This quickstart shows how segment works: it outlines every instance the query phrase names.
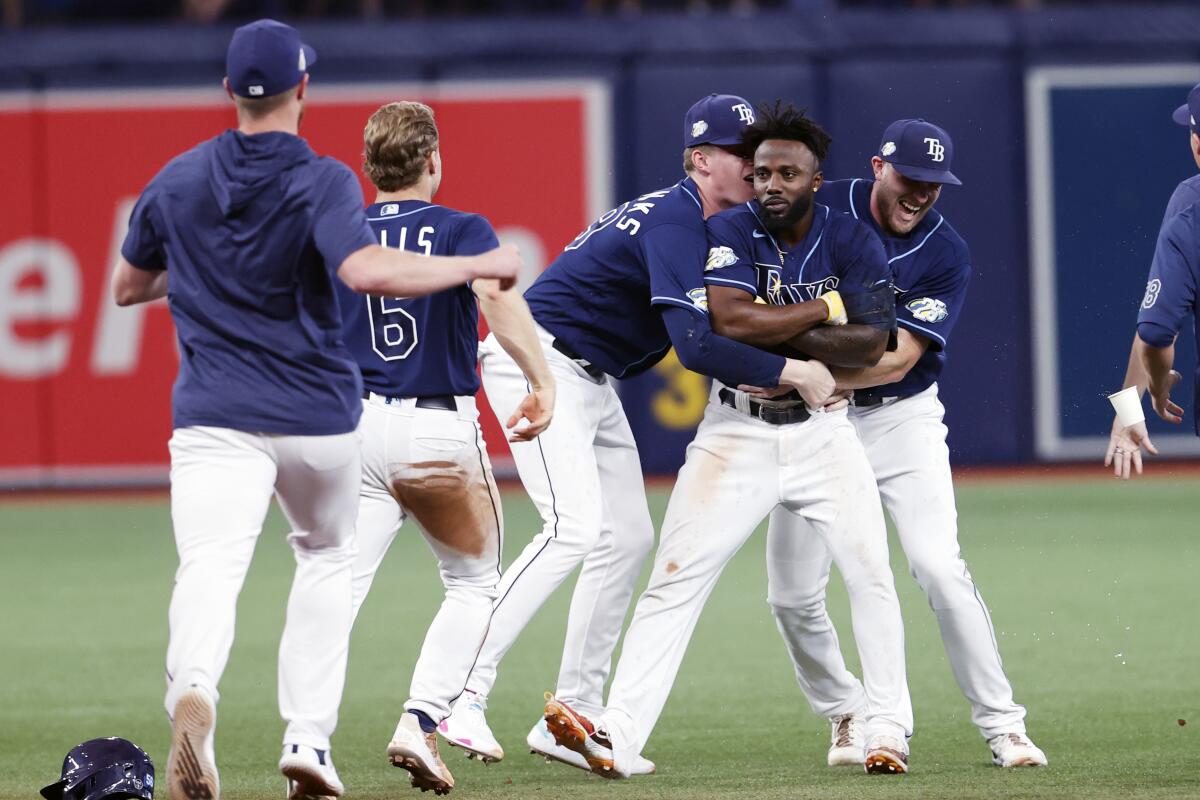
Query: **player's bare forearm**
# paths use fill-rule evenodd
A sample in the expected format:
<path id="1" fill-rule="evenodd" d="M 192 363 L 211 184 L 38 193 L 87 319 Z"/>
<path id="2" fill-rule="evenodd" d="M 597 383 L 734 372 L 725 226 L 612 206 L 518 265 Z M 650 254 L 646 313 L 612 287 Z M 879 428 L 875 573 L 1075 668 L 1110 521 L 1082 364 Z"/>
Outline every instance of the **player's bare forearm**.
<path id="1" fill-rule="evenodd" d="M 757 304 L 751 295 L 739 289 L 709 285 L 708 290 L 709 312 L 713 330 L 719 335 L 755 346 L 768 347 L 780 345 L 792 338 L 825 322 L 829 314 L 829 307 L 823 300 L 815 300 L 785 305 Z"/>
<path id="2" fill-rule="evenodd" d="M 1130 353 L 1126 372 L 1122 387 L 1137 386 L 1139 398 L 1148 386 L 1148 378 L 1145 367 L 1143 365 L 1139 347 L 1140 338 L 1135 334 Z"/>
<path id="3" fill-rule="evenodd" d="M 839 390 L 860 389 L 896 383 L 904 378 L 916 363 L 929 345 L 929 339 L 912 333 L 905 328 L 899 328 L 897 336 L 897 347 L 895 351 L 886 351 L 875 365 L 861 368 L 831 367 Z"/>
<path id="4" fill-rule="evenodd" d="M 542 345 L 537 336 L 533 320 L 524 298 L 516 290 L 501 290 L 498 281 L 491 279 L 478 279 L 472 286 L 489 327 L 506 353 L 512 357 L 535 390 L 548 386 L 553 386 L 553 380 L 546 362 Z"/>
<path id="5" fill-rule="evenodd" d="M 153 301 L 165 297 L 167 293 L 168 273 L 164 270 L 145 270 L 134 267 L 122 257 L 114 268 L 111 284 L 114 299 L 118 306 L 126 306 Z"/>
<path id="6" fill-rule="evenodd" d="M 889 332 L 864 325 L 849 324 L 843 326 L 815 328 L 789 340 L 788 345 L 831 366 L 857 368 L 874 367 L 885 353 Z"/>
<path id="7" fill-rule="evenodd" d="M 1174 343 L 1164 348 L 1159 348 L 1148 344 L 1138 337 L 1134 341 L 1134 351 L 1145 375 L 1147 387 L 1152 394 L 1160 393 L 1167 383 L 1173 366 L 1174 356 Z"/>
<path id="8" fill-rule="evenodd" d="M 338 275 L 350 288 L 360 293 L 379 296 L 410 297 L 421 296 L 457 286 L 479 278 L 497 278 L 506 287 L 512 285 L 520 268 L 520 257 L 515 247 L 507 244 L 478 256 L 426 256 L 400 249 L 371 245 L 362 248 L 348 256 L 339 268 Z"/>

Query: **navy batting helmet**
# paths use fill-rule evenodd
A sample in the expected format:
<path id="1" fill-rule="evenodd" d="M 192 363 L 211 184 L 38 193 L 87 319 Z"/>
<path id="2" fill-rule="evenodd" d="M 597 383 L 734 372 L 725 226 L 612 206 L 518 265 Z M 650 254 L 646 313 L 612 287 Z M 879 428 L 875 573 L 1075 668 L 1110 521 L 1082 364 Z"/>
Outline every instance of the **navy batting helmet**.
<path id="1" fill-rule="evenodd" d="M 154 785 L 154 768 L 150 757 L 138 746 L 123 738 L 110 737 L 90 740 L 77 745 L 69 751 L 63 763 L 60 780 L 42 789 L 41 794 L 47 800 L 95 800 L 125 798 L 138 798 L 152 800 Z"/>

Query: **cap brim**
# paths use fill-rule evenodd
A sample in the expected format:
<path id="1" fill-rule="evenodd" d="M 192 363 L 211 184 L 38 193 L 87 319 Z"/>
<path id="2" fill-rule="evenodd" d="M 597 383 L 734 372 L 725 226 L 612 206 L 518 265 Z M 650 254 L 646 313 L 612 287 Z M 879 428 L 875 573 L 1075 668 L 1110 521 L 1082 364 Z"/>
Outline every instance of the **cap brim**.
<path id="1" fill-rule="evenodd" d="M 302 43 L 301 46 L 305 56 L 306 70 L 317 62 L 317 55 L 315 49 L 310 46 L 310 45 Z"/>
<path id="2" fill-rule="evenodd" d="M 950 170 L 938 170 L 927 167 L 905 165 L 893 162 L 888 162 L 893 164 L 895 169 L 906 178 L 913 180 L 925 182 L 961 186 L 961 182 Z"/>
<path id="3" fill-rule="evenodd" d="M 1188 104 L 1183 104 L 1176 109 L 1172 115 L 1172 120 L 1179 125 L 1191 127 L 1191 114 Z"/>
<path id="4" fill-rule="evenodd" d="M 40 789 L 40 794 L 47 800 L 61 800 L 64 788 L 68 782 L 65 778 Z"/>

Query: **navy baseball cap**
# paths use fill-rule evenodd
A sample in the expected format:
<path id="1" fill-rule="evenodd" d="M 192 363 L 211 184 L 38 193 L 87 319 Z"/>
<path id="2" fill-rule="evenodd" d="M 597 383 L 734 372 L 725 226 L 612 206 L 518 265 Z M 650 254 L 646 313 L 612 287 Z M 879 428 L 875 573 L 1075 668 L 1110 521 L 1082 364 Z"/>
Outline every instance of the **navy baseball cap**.
<path id="1" fill-rule="evenodd" d="M 711 94 L 691 106 L 684 117 L 684 148 L 707 144 L 731 146 L 741 144 L 744 130 L 755 121 L 754 109 L 748 101 L 739 96 Z"/>
<path id="2" fill-rule="evenodd" d="M 316 62 L 316 53 L 311 47 L 302 43 L 298 32 L 288 25 L 269 19 L 262 19 L 236 29 L 228 47 L 226 63 L 226 72 L 232 91 L 239 96 L 253 98 L 276 95 L 298 85 L 309 67 Z"/>
<path id="3" fill-rule="evenodd" d="M 1177 108 L 1171 118 L 1178 124 L 1190 127 L 1192 131 L 1200 133 L 1200 128 L 1197 124 L 1197 120 L 1200 116 L 1200 83 L 1190 90 L 1187 99 L 1187 103 Z"/>
<path id="4" fill-rule="evenodd" d="M 953 154 L 953 143 L 948 133 L 940 127 L 922 119 L 901 119 L 889 125 L 883 135 L 878 154 L 881 159 L 892 164 L 901 175 L 912 180 L 942 184 L 961 185 L 961 181 L 950 171 Z"/>

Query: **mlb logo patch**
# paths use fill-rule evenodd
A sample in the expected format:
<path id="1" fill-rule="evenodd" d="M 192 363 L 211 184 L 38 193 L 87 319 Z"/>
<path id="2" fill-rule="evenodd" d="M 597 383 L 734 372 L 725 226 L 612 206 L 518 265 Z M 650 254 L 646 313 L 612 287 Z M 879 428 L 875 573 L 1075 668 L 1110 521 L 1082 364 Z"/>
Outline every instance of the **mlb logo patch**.
<path id="1" fill-rule="evenodd" d="M 705 272 L 711 271 L 732 265 L 738 262 L 738 256 L 728 246 L 718 246 L 710 249 L 705 266 Z"/>
<path id="2" fill-rule="evenodd" d="M 394 203 L 383 205 L 380 211 L 380 216 L 390 216 L 398 214 L 399 210 L 399 205 Z"/>

